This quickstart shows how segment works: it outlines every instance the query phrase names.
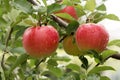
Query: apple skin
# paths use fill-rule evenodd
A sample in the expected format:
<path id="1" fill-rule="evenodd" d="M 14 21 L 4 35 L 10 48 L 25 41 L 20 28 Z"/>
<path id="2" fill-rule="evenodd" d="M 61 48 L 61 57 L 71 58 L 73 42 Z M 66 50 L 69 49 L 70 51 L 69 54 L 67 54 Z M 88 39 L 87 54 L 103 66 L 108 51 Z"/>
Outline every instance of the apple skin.
<path id="1" fill-rule="evenodd" d="M 78 19 L 77 13 L 74 7 L 75 6 L 66 6 L 65 8 L 55 13 L 55 14 L 60 13 L 66 13 L 70 15 L 76 20 Z M 64 19 L 65 21 L 70 22 L 69 20 Z"/>
<path id="2" fill-rule="evenodd" d="M 84 51 L 93 50 L 99 53 L 100 53 L 104 50 L 105 50 L 106 47 L 109 40 L 109 35 L 105 29 L 103 25 L 91 23 L 85 23 L 87 24 L 83 24 L 79 26 L 76 32 L 75 36 L 76 42 L 80 50 Z"/>
<path id="3" fill-rule="evenodd" d="M 23 42 L 23 47 L 24 47 L 27 53 L 33 57 L 37 57 L 37 58 L 51 55 L 57 48 L 59 41 L 59 35 L 57 31 L 54 27 L 50 26 L 41 26 L 43 27 L 38 26 L 36 27 L 31 27 L 25 30 L 25 31 L 23 35 L 23 39 L 22 44 Z"/>
<path id="4" fill-rule="evenodd" d="M 66 13 L 67 13 L 77 20 L 78 18 L 76 11 L 74 7 L 75 6 L 67 6 L 62 10 L 59 12 Z"/>
<path id="5" fill-rule="evenodd" d="M 79 49 L 76 43 L 73 35 L 69 36 L 67 36 L 63 41 L 63 47 L 66 53 L 70 55 L 77 56 L 83 55 L 83 54 Z"/>

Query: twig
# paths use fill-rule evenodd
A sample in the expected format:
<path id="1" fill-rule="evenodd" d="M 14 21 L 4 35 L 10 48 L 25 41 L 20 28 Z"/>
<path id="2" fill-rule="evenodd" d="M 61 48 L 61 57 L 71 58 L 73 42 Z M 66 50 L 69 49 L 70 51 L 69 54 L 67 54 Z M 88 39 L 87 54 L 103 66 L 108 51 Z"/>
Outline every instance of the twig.
<path id="1" fill-rule="evenodd" d="M 67 36 L 68 35 L 64 35 L 59 41 L 60 42 L 62 42 Z"/>
<path id="2" fill-rule="evenodd" d="M 37 6 L 38 4 L 33 0 L 26 0 L 32 4 Z"/>
<path id="3" fill-rule="evenodd" d="M 1 65 L 1 66 L 3 69 L 4 70 L 5 69 L 4 64 L 4 62 L 5 54 L 8 53 L 7 50 L 8 43 L 11 38 L 11 35 L 13 31 L 13 29 L 12 27 L 8 33 L 8 35 L 5 42 L 5 49 L 3 50 L 4 52 L 2 56 Z"/>
<path id="4" fill-rule="evenodd" d="M 66 28 L 68 24 L 68 23 L 63 20 L 62 19 L 58 17 L 53 14 L 51 14 L 52 19 L 57 22 L 60 26 L 62 26 Z"/>
<path id="5" fill-rule="evenodd" d="M 116 54 L 115 54 L 111 56 L 110 57 L 120 60 L 120 54 L 118 53 Z"/>
<path id="6" fill-rule="evenodd" d="M 41 63 L 47 59 L 45 58 L 42 59 L 38 62 L 34 68 L 34 69 L 38 68 Z"/>

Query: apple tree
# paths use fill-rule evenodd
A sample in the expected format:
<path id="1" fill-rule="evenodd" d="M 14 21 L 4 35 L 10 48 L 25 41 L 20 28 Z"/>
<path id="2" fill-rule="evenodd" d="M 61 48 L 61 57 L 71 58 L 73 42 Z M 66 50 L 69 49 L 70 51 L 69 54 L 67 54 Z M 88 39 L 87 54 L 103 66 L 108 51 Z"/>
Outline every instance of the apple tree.
<path id="1" fill-rule="evenodd" d="M 107 19 L 119 21 L 119 19 L 116 15 L 107 13 L 105 3 L 104 5 L 105 0 L 102 0 L 100 4 L 96 4 L 96 0 L 55 0 L 54 3 L 48 4 L 46 0 L 35 0 L 37 1 L 31 0 L 0 0 L 0 80 L 110 80 L 109 77 L 103 75 L 103 71 L 110 70 L 116 71 L 113 67 L 109 66 L 105 66 L 104 63 L 111 58 L 120 59 L 120 55 L 117 50 L 113 50 L 109 47 L 114 46 L 120 47 L 120 40 L 109 41 L 109 35 L 107 31 L 103 25 L 98 23 L 103 20 Z M 63 55 L 63 51 L 66 52 Z"/>

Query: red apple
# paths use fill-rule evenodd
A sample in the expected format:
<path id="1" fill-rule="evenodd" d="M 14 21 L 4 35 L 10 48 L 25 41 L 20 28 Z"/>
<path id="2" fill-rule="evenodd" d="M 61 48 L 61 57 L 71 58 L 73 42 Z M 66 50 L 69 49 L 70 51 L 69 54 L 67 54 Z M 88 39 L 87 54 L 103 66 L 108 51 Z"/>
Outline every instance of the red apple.
<path id="1" fill-rule="evenodd" d="M 79 56 L 84 54 L 79 50 L 79 49 L 76 43 L 73 35 L 69 36 L 67 36 L 63 41 L 63 47 L 66 53 L 70 55 Z"/>
<path id="2" fill-rule="evenodd" d="M 23 35 L 23 39 L 22 43 L 23 41 L 23 46 L 28 54 L 32 56 L 33 57 L 42 57 L 51 55 L 57 48 L 59 41 L 59 36 L 57 31 L 54 27 L 50 26 L 41 26 L 43 27 L 38 26 L 36 27 L 31 27 L 26 30 L 25 31 Z"/>
<path id="3" fill-rule="evenodd" d="M 103 25 L 96 24 L 92 23 L 86 23 L 88 24 L 83 24 L 79 26 L 76 32 L 75 39 L 76 37 L 76 42 L 80 50 L 86 51 L 91 50 L 93 50 L 99 53 L 101 53 L 106 47 L 109 39 L 109 35 L 105 29 Z"/>
<path id="4" fill-rule="evenodd" d="M 74 7 L 75 6 L 66 6 L 65 8 L 55 13 L 66 13 L 70 15 L 76 20 L 78 19 L 77 13 Z M 67 22 L 71 22 L 69 20 L 63 19 L 66 20 Z"/>

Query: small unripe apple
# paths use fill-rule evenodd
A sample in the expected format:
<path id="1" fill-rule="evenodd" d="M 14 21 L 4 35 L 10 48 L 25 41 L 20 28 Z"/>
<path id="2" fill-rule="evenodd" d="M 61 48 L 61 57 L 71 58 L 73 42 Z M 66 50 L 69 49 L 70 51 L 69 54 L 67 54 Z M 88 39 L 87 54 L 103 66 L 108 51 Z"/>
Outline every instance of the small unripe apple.
<path id="1" fill-rule="evenodd" d="M 87 24 L 83 24 L 79 26 L 76 32 L 75 39 L 76 37 L 76 42 L 80 50 L 84 51 L 93 50 L 99 53 L 101 53 L 106 47 L 109 39 L 109 35 L 105 29 L 103 25 L 91 23 L 85 23 Z"/>
<path id="2" fill-rule="evenodd" d="M 81 52 L 76 44 L 75 39 L 73 35 L 69 36 L 67 36 L 63 41 L 63 47 L 66 53 L 70 55 L 78 56 L 83 55 L 82 52 Z"/>
<path id="3" fill-rule="evenodd" d="M 66 6 L 65 8 L 55 13 L 66 13 L 70 15 L 76 20 L 78 19 L 77 13 L 74 7 L 75 6 Z M 65 21 L 70 22 L 69 20 L 64 19 Z M 63 19 L 63 18 L 62 17 L 62 19 Z"/>
<path id="4" fill-rule="evenodd" d="M 41 57 L 48 56 L 52 54 L 57 48 L 59 41 L 59 35 L 57 31 L 54 27 L 50 26 L 38 26 L 36 27 L 31 27 L 25 30 L 24 34 L 23 35 L 23 39 L 22 43 L 23 41 L 23 46 L 28 54 L 32 56 L 33 57 L 39 57 L 37 58 Z"/>

